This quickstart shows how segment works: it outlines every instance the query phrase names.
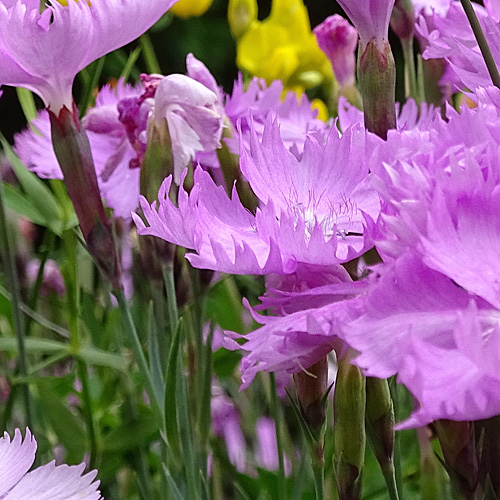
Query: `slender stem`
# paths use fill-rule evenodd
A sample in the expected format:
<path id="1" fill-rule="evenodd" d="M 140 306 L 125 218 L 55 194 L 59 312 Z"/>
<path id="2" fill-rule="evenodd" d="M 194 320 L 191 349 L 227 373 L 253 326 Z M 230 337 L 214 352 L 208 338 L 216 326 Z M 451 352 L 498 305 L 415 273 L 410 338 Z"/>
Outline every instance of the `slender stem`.
<path id="1" fill-rule="evenodd" d="M 399 500 L 403 500 L 403 480 L 402 476 L 401 453 L 401 446 L 400 433 L 396 431 L 394 438 L 394 464 L 396 488 L 398 494 Z M 389 386 L 392 400 L 393 400 L 395 418 L 396 422 L 400 421 L 400 402 L 398 385 L 395 377 L 390 379 Z"/>
<path id="2" fill-rule="evenodd" d="M 131 315 L 124 295 L 123 290 L 114 290 L 113 293 L 117 299 L 122 316 L 122 319 L 126 334 L 134 352 L 135 358 L 144 381 L 148 395 L 150 399 L 153 410 L 159 419 L 159 423 L 163 421 L 163 415 L 156 397 L 154 390 L 154 385 L 151 378 L 147 363 L 138 335 L 136 328 Z"/>
<path id="3" fill-rule="evenodd" d="M 148 72 L 160 74 L 161 73 L 161 69 L 157 58 L 151 41 L 148 34 L 144 33 L 139 39 L 139 41 Z"/>
<path id="4" fill-rule="evenodd" d="M 314 477 L 316 500 L 324 500 L 324 463 L 317 463 L 313 465 Z"/>
<path id="5" fill-rule="evenodd" d="M 275 423 L 278 458 L 278 500 L 286 500 L 285 482 L 284 459 L 283 448 L 281 438 L 281 413 L 279 407 L 274 373 L 270 373 L 271 397 L 270 402 L 271 406 L 271 410 Z"/>
<path id="6" fill-rule="evenodd" d="M 90 442 L 90 454 L 89 465 L 90 469 L 94 468 L 97 455 L 97 445 L 96 432 L 92 408 L 92 401 L 90 393 L 90 388 L 87 365 L 84 361 L 78 359 L 78 376 L 82 384 L 82 393 L 84 410 Z"/>
<path id="7" fill-rule="evenodd" d="M 27 368 L 28 364 L 25 343 L 26 327 L 23 314 L 20 307 L 21 303 L 21 297 L 18 277 L 13 255 L 11 249 L 8 236 L 7 221 L 3 196 L 3 181 L 0 175 L 0 242 L 2 242 L 2 250 L 5 272 L 7 281 L 12 293 L 11 297 L 14 326 L 16 334 L 18 346 L 18 370 L 21 377 L 27 376 Z M 32 409 L 28 385 L 24 384 L 22 390 L 26 415 L 26 420 L 27 426 L 33 429 Z"/>
<path id="8" fill-rule="evenodd" d="M 63 241 L 67 263 L 66 282 L 66 286 L 69 318 L 68 322 L 70 333 L 70 343 L 71 349 L 74 354 L 78 353 L 80 346 L 80 288 L 78 274 L 77 239 L 72 229 L 63 232 Z M 80 358 L 77 362 L 77 369 L 78 377 L 82 385 L 83 409 L 90 442 L 90 467 L 94 466 L 97 454 L 97 446 L 96 431 L 92 408 L 92 403 L 90 394 L 87 364 Z"/>
<path id="9" fill-rule="evenodd" d="M 382 471 L 384 476 L 389 494 L 390 500 L 400 500 L 396 480 L 395 472 L 394 468 L 387 468 L 386 470 Z"/>
<path id="10" fill-rule="evenodd" d="M 405 64 L 406 90 L 407 94 L 418 102 L 419 98 L 419 93 L 418 89 L 416 68 L 413 44 L 413 37 L 402 40 L 402 46 Z"/>
<path id="11" fill-rule="evenodd" d="M 486 39 L 470 0 L 460 0 L 475 36 L 480 50 L 486 64 L 489 73 L 493 83 L 496 87 L 500 88 L 500 75 Z"/>

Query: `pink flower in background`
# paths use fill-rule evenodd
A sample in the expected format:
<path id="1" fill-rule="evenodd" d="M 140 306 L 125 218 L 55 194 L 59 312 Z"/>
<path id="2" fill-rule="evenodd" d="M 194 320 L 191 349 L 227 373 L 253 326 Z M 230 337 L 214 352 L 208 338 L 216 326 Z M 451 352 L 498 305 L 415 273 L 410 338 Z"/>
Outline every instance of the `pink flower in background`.
<path id="1" fill-rule="evenodd" d="M 96 99 L 95 107 L 90 109 L 81 122 L 87 131 L 100 190 L 108 205 L 114 209 L 115 216 L 130 219 L 130 214 L 137 206 L 139 191 L 139 168 L 129 168 L 136 153 L 128 139 L 127 131 L 123 123 L 119 120 L 118 103 L 140 95 L 142 91 L 140 87 L 133 87 L 119 82 L 115 89 L 107 85 L 101 89 Z M 37 132 L 30 128 L 15 136 L 15 151 L 26 166 L 42 178 L 62 179 L 63 175 L 52 146 L 49 117 L 47 111 L 41 111 L 38 116 L 32 123 Z"/>
<path id="2" fill-rule="evenodd" d="M 371 40 L 375 40 L 380 50 L 388 37 L 388 31 L 391 13 L 394 5 L 394 0 L 368 0 L 364 1 L 354 0 L 338 0 L 338 2 L 354 25 L 359 35 L 362 47 L 365 47 Z"/>
<path id="3" fill-rule="evenodd" d="M 319 142 L 325 141 L 332 124 L 317 119 L 317 111 L 312 106 L 306 95 L 298 99 L 296 93 L 289 91 L 282 100 L 284 90 L 282 82 L 278 80 L 273 81 L 268 87 L 263 79 L 253 78 L 246 87 L 240 74 L 238 79 L 234 84 L 232 94 L 226 98 L 225 111 L 231 125 L 234 137 L 225 139 L 231 151 L 235 154 L 239 154 L 241 140 L 248 149 L 250 142 L 251 130 L 255 131 L 258 137 L 262 138 L 267 117 L 270 113 L 275 116 L 279 124 L 280 135 L 287 148 L 301 154 L 303 150 L 305 141 L 308 136 L 315 136 Z"/>
<path id="4" fill-rule="evenodd" d="M 56 1 L 46 5 L 45 9 L 40 15 L 39 2 L 32 0 L 4 1 L 0 2 L 0 84 L 25 87 L 37 93 L 56 115 L 64 105 L 71 111 L 73 105 L 72 86 L 76 74 L 90 63 L 108 53 L 132 41 L 148 29 L 174 4 L 177 0 L 112 0 L 93 2 L 67 2 L 66 6 Z"/>
<path id="5" fill-rule="evenodd" d="M 356 65 L 355 56 L 355 52 L 358 38 L 356 30 L 350 25 L 346 19 L 338 15 L 328 17 L 323 23 L 314 28 L 314 32 L 319 46 L 331 62 L 334 73 L 340 87 L 344 87 L 354 85 L 355 81 L 355 69 Z"/>
<path id="6" fill-rule="evenodd" d="M 85 463 L 77 466 L 70 466 L 64 465 L 56 466 L 54 461 L 28 472 L 34 462 L 37 445 L 36 440 L 27 428 L 24 440 L 19 429 L 16 428 L 13 441 L 6 432 L 0 440 L 0 499 L 5 500 L 102 500 L 98 487 L 100 481 L 93 481 L 98 471 L 92 471 L 84 475 Z"/>

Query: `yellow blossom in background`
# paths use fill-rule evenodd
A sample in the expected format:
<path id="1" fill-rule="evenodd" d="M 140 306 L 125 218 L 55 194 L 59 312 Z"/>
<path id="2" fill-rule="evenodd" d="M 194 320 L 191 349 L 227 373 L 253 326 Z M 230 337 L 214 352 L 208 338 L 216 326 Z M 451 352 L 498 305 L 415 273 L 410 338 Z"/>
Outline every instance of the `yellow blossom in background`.
<path id="1" fill-rule="evenodd" d="M 170 8 L 169 12 L 174 15 L 178 17 L 185 18 L 200 16 L 206 12 L 213 2 L 213 0 L 180 0 Z"/>
<path id="2" fill-rule="evenodd" d="M 255 20 L 248 25 L 248 29 L 237 41 L 237 64 L 239 68 L 255 76 L 262 77 L 269 83 L 276 79 L 282 80 L 285 87 L 304 90 L 332 81 L 333 77 L 331 66 L 325 55 L 319 48 L 312 32 L 307 10 L 302 0 L 273 0 L 270 17 L 263 21 Z M 249 0 L 235 0 L 232 4 L 247 3 Z"/>

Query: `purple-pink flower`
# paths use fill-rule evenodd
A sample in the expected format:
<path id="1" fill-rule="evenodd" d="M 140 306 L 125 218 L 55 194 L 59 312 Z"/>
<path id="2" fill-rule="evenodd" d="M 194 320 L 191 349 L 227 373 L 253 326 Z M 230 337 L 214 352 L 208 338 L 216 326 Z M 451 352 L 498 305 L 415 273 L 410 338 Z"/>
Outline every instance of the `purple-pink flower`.
<path id="1" fill-rule="evenodd" d="M 345 87 L 354 85 L 355 81 L 355 53 L 358 38 L 356 30 L 350 25 L 346 19 L 338 15 L 334 15 L 329 17 L 313 30 L 319 46 L 331 62 L 334 73 L 340 87 Z"/>
<path id="2" fill-rule="evenodd" d="M 380 51 L 388 37 L 388 31 L 391 13 L 394 5 L 394 0 L 368 0 L 364 1 L 354 0 L 338 0 L 338 2 L 344 10 L 355 27 L 360 37 L 361 46 L 364 47 L 372 40 L 374 39 Z"/>
<path id="3" fill-rule="evenodd" d="M 437 419 L 470 420 L 488 418 L 500 412 L 499 377 L 493 366 L 497 366 L 500 353 L 498 322 L 500 317 L 499 254 L 500 166 L 498 152 L 500 141 L 499 89 L 489 88 L 476 92 L 476 109 L 464 107 L 458 112 L 448 107 L 446 120 L 436 117 L 426 130 L 415 129 L 389 132 L 387 142 L 379 144 L 378 166 L 374 166 L 372 180 L 382 199 L 381 229 L 383 236 L 375 244 L 386 262 L 374 268 L 366 297 L 357 299 L 353 305 L 360 317 L 343 325 L 341 336 L 361 354 L 355 361 L 369 375 L 384 378 L 397 374 L 399 381 L 405 384 L 416 398 L 416 410 L 402 426 L 419 426 Z"/>
<path id="4" fill-rule="evenodd" d="M 74 466 L 61 465 L 56 466 L 54 461 L 28 472 L 34 462 L 37 445 L 35 438 L 27 428 L 24 440 L 20 430 L 16 429 L 12 440 L 7 432 L 0 440 L 0 499 L 5 500 L 102 500 L 98 487 L 100 481 L 94 481 L 97 471 L 92 471 L 84 475 L 85 464 Z"/>
<path id="5" fill-rule="evenodd" d="M 207 173 L 197 168 L 194 178 L 194 186 L 189 195 L 181 186 L 177 207 L 169 198 L 171 178 L 167 178 L 159 192 L 159 207 L 156 202 L 151 205 L 142 197 L 141 204 L 148 227 L 138 216 L 134 216 L 140 234 L 150 234 L 196 251 L 186 255 L 193 266 L 240 274 L 293 273 L 300 263 L 321 266 L 330 266 L 349 261 L 372 246 L 371 232 L 379 211 L 378 198 L 367 182 L 368 168 L 364 160 L 364 130 L 355 126 L 340 137 L 335 127 L 331 129 L 324 145 L 311 138 L 306 139 L 303 153 L 297 157 L 285 147 L 276 122 L 268 118 L 261 143 L 255 131 L 251 131 L 250 151 L 241 146 L 241 170 L 260 202 L 255 215 L 247 211 L 240 202 L 235 189 L 230 200 L 223 188 L 216 185 Z"/>
<path id="6" fill-rule="evenodd" d="M 112 0 L 93 2 L 82 1 L 78 2 L 70 1 L 64 4 L 56 1 L 46 5 L 42 13 L 39 12 L 40 3 L 34 0 L 4 1 L 0 2 L 0 84 L 25 87 L 37 93 L 56 116 L 63 105 L 72 110 L 72 84 L 77 73 L 93 61 L 114 50 L 132 41 L 147 30 L 174 4 L 177 0 Z"/>

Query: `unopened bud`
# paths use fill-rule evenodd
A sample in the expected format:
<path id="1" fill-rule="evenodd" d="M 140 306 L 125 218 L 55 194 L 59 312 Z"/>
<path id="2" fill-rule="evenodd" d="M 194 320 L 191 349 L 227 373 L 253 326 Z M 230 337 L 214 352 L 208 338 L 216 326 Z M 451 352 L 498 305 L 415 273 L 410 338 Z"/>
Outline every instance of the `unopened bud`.
<path id="1" fill-rule="evenodd" d="M 170 13 L 178 17 L 185 18 L 200 16 L 206 12 L 213 2 L 213 0 L 179 0 L 170 8 L 169 13 Z"/>
<path id="2" fill-rule="evenodd" d="M 372 40 L 366 46 L 364 52 L 359 54 L 358 61 L 358 76 L 363 103 L 365 127 L 383 139 L 387 139 L 387 130 L 396 128 L 395 103 L 395 83 L 396 77 L 394 57 L 388 41 L 383 42 L 381 50 L 376 42 Z"/>
<path id="3" fill-rule="evenodd" d="M 297 393 L 297 397 L 305 420 L 314 436 L 318 436 L 322 428 L 326 418 L 326 413 L 328 374 L 328 365 L 327 358 L 322 359 L 304 371 L 294 374 L 294 379 Z"/>
<path id="4" fill-rule="evenodd" d="M 365 426 L 365 406 L 366 402 L 365 383 L 365 378 L 358 367 L 350 364 L 349 359 L 345 358 L 339 361 L 334 400 L 334 431 L 335 443 L 334 464 L 336 473 L 338 492 L 340 500 L 360 500 L 362 491 L 362 478 L 364 467 L 366 441 Z"/>
<path id="5" fill-rule="evenodd" d="M 233 35 L 237 40 L 246 32 L 257 19 L 258 6 L 256 0 L 229 0 L 228 11 L 228 21 Z"/>
<path id="6" fill-rule="evenodd" d="M 55 154 L 62 170 L 69 197 L 73 203 L 87 247 L 101 271 L 116 289 L 121 288 L 121 284 L 119 262 L 110 223 L 106 215 L 98 186 L 96 174 L 89 142 L 85 129 L 80 124 L 75 105 L 71 111 L 64 105 L 56 116 L 49 108 L 52 139 Z"/>
<path id="7" fill-rule="evenodd" d="M 475 446 L 474 427 L 471 422 L 462 422 L 447 420 L 437 420 L 434 424 L 442 449 L 445 463 L 450 473 L 450 477 L 455 484 L 457 488 L 465 498 L 472 498 L 476 489 L 478 478 L 478 461 Z"/>
<path id="8" fill-rule="evenodd" d="M 353 86 L 355 82 L 355 52 L 357 45 L 358 35 L 355 29 L 351 26 L 347 20 L 337 14 L 329 17 L 322 23 L 313 30 L 317 40 L 318 45 L 328 58 L 332 66 L 336 78 L 341 88 L 346 87 Z"/>
<path id="9" fill-rule="evenodd" d="M 406 40 L 412 38 L 414 33 L 415 17 L 413 4 L 411 0 L 396 0 L 391 16 L 390 25 L 393 30 L 401 40 Z"/>

